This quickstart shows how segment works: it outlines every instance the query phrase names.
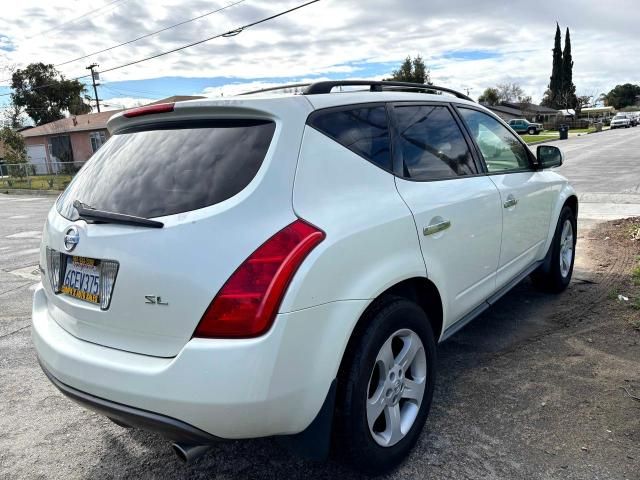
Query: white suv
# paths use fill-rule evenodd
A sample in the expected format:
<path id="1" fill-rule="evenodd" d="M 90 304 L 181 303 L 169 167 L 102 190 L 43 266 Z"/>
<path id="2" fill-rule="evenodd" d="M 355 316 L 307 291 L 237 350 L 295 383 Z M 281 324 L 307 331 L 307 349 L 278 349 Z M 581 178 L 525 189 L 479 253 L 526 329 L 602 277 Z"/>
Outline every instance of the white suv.
<path id="1" fill-rule="evenodd" d="M 317 459 L 327 456 L 331 438 L 338 452 L 359 469 L 377 473 L 396 466 L 417 441 L 430 407 L 436 375 L 436 344 L 451 336 L 529 274 L 544 289 L 558 293 L 568 285 L 572 273 L 576 235 L 577 197 L 566 179 L 547 168 L 562 164 L 562 155 L 556 147 L 540 146 L 536 156 L 501 119 L 461 94 L 441 87 L 369 81 L 312 83 L 301 95 L 257 95 L 140 107 L 115 116 L 108 123 L 112 137 L 81 170 L 50 211 L 44 229 L 41 258 L 44 275 L 33 301 L 33 339 L 43 370 L 64 394 L 122 425 L 159 431 L 172 441 L 181 459 L 192 460 L 218 440 L 283 436 L 295 451 Z M 331 94 L 336 86 L 362 89 Z"/>

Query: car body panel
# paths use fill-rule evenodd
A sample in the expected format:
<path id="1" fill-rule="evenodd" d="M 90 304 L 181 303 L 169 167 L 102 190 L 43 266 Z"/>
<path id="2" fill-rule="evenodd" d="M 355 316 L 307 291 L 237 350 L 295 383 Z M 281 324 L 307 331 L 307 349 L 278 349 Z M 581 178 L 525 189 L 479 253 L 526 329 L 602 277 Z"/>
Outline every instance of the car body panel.
<path id="1" fill-rule="evenodd" d="M 294 278 L 280 309 L 284 311 L 293 311 L 324 303 L 340 300 L 373 299 L 383 291 L 406 278 L 425 277 L 426 273 L 411 213 L 396 190 L 393 176 L 311 127 L 306 127 L 297 169 L 292 203 L 296 214 L 325 231 L 326 239 L 311 253 Z M 338 268 L 340 264 L 349 268 Z M 331 172 L 341 172 L 337 176 Z"/>
<path id="2" fill-rule="evenodd" d="M 551 185 L 546 181 L 547 177 L 544 172 L 536 171 L 503 173 L 488 176 L 500 192 L 502 208 L 502 238 L 496 288 L 499 289 L 534 262 L 540 258 L 548 234 L 551 208 L 556 193 Z M 503 205 L 512 198 L 518 201 L 516 205 L 507 208 Z"/>
<path id="3" fill-rule="evenodd" d="M 500 195 L 494 183 L 486 175 L 429 182 L 412 181 L 395 178 L 398 191 L 413 213 L 416 221 L 417 231 L 426 265 L 428 278 L 439 288 L 443 304 L 443 311 L 447 312 L 443 323 L 445 328 L 459 319 L 485 300 L 495 291 L 495 276 L 499 258 L 502 232 L 502 217 Z M 425 235 L 423 231 L 426 227 L 444 221 L 450 222 L 450 227 L 438 233 Z"/>

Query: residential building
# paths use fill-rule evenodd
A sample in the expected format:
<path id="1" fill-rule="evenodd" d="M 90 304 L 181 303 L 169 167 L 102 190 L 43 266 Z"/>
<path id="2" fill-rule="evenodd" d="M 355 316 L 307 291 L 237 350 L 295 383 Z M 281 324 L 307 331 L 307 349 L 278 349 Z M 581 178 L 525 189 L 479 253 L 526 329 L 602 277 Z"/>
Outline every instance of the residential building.
<path id="1" fill-rule="evenodd" d="M 109 134 L 106 125 L 110 117 L 124 110 L 113 110 L 104 112 L 73 116 L 28 129 L 21 132 L 25 139 L 29 161 L 35 165 L 36 172 L 40 174 L 77 170 L 108 140 Z M 150 104 L 165 103 L 203 98 L 194 96 L 172 96 Z"/>
<path id="2" fill-rule="evenodd" d="M 541 123 L 553 121 L 558 114 L 557 110 L 542 106 L 529 103 L 507 102 L 502 102 L 497 105 L 484 105 L 506 121 L 518 118 L 524 118 L 533 122 Z"/>

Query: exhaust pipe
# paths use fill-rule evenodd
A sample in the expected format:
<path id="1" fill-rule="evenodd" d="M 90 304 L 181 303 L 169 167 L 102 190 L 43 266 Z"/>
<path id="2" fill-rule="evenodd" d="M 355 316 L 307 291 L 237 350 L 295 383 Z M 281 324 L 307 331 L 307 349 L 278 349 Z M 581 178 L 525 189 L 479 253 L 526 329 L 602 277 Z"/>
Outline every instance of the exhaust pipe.
<path id="1" fill-rule="evenodd" d="M 187 444 L 173 443 L 172 448 L 177 457 L 184 463 L 188 464 L 191 463 L 200 457 L 210 449 L 212 445 L 191 445 Z"/>

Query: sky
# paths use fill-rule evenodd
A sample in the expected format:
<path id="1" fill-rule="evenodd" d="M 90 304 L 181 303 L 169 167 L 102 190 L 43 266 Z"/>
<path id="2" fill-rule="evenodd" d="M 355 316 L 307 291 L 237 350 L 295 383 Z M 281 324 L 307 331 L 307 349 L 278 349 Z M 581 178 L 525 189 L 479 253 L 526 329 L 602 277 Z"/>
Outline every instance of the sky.
<path id="1" fill-rule="evenodd" d="M 640 3 L 635 0 L 618 0 L 614 5 L 602 0 L 521 1 L 517 0 L 323 0 L 286 15 L 246 29 L 234 36 L 219 38 L 145 62 L 100 74 L 99 97 L 106 109 L 128 107 L 179 94 L 184 95 L 225 96 L 274 85 L 325 79 L 384 79 L 408 56 L 421 55 L 431 71 L 432 83 L 464 91 L 476 99 L 486 87 L 516 81 L 534 101 L 540 101 L 549 81 L 556 21 L 563 31 L 570 28 L 574 63 L 573 78 L 579 95 L 597 95 L 625 82 L 640 83 L 639 35 Z M 95 62 L 99 72 L 232 30 L 304 3 L 306 0 L 46 0 L 3 1 L 0 22 L 0 109 L 9 99 L 7 66 L 21 68 L 32 62 L 52 63 L 69 79 L 87 75 L 86 66 Z M 103 53 L 96 52 L 216 10 L 220 11 Z M 85 59 L 64 63 L 86 55 Z"/>

